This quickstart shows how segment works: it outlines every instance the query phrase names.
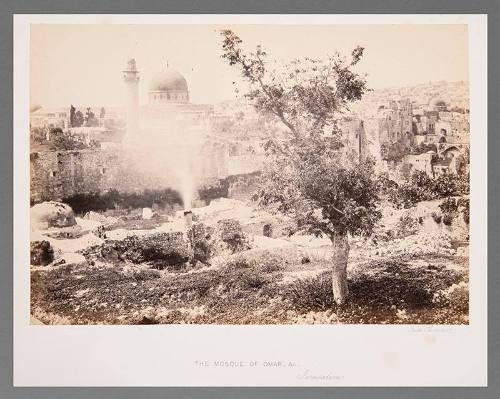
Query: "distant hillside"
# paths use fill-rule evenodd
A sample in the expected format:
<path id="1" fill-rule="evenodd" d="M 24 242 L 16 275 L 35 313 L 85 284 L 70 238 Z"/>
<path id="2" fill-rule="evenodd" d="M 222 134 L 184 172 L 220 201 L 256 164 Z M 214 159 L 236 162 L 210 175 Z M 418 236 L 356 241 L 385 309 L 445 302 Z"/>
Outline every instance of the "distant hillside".
<path id="1" fill-rule="evenodd" d="M 397 101 L 403 99 L 410 98 L 413 104 L 414 108 L 424 108 L 428 107 L 431 101 L 442 100 L 447 104 L 449 109 L 456 107 L 458 108 L 469 109 L 469 83 L 466 81 L 452 82 L 431 82 L 414 86 L 404 87 L 396 87 L 377 89 L 366 93 L 362 100 L 354 104 L 352 104 L 350 108 L 353 113 L 363 118 L 375 117 L 379 107 L 383 105 L 386 107 L 391 100 Z"/>

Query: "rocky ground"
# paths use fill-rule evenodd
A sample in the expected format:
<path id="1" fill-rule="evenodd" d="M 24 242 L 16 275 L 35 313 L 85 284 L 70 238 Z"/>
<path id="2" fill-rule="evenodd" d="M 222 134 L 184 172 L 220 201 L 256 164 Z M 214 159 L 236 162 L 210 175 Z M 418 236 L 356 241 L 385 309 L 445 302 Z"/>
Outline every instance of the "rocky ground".
<path id="1" fill-rule="evenodd" d="M 224 324 L 366 323 L 381 324 L 468 324 L 468 228 L 458 214 L 451 225 L 436 222 L 433 216 L 438 210 L 438 202 L 421 203 L 410 211 L 385 208 L 384 217 L 374 237 L 368 240 L 352 238 L 349 271 L 350 296 L 346 305 L 336 308 L 332 302 L 329 258 L 331 254 L 329 240 L 301 235 L 284 236 L 286 222 L 235 200 L 214 201 L 211 206 L 194 210 L 195 224 L 201 222 L 214 229 L 210 234 L 224 238 L 217 230 L 221 220 L 237 218 L 243 227 L 244 245 L 236 249 L 218 247 L 206 258 L 203 245 L 185 252 L 178 250 L 179 242 L 174 239 L 167 245 L 162 237 L 177 231 L 184 235 L 184 221 L 181 215 L 148 219 L 111 218 L 96 214 L 74 219 L 76 224 L 68 227 L 51 227 L 32 231 L 32 242 L 49 242 L 54 255 L 51 263 L 31 266 L 31 295 L 32 317 L 45 324 L 148 324 L 171 323 Z M 264 224 L 273 224 L 273 238 L 261 235 Z M 171 257 L 172 251 L 181 256 Z"/>

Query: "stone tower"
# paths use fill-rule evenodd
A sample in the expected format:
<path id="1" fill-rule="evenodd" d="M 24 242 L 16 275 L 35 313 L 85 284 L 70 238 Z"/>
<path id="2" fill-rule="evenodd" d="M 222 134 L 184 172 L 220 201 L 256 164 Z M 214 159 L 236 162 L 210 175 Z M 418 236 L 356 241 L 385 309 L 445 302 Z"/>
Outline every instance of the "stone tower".
<path id="1" fill-rule="evenodd" d="M 133 146 L 137 138 L 139 126 L 138 127 L 139 95 L 139 73 L 136 67 L 136 62 L 134 58 L 128 60 L 126 68 L 123 72 L 123 77 L 126 88 L 126 120 L 127 124 L 126 129 L 126 134 L 124 140 L 125 146 Z"/>

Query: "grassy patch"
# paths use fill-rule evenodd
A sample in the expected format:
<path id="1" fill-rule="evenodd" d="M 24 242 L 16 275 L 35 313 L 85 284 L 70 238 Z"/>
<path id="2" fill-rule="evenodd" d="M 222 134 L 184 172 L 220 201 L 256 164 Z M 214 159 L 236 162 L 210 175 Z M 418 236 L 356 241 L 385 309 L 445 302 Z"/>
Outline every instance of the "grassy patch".
<path id="1" fill-rule="evenodd" d="M 31 306 L 42 322 L 51 323 L 60 320 L 73 324 L 151 324 L 184 323 L 221 324 L 258 324 L 295 323 L 299 315 L 334 311 L 336 323 L 443 324 L 467 324 L 468 306 L 468 279 L 466 269 L 448 269 L 445 264 L 461 262 L 461 258 L 451 256 L 429 255 L 417 257 L 401 256 L 365 264 L 349 276 L 350 293 L 347 304 L 341 307 L 335 307 L 332 300 L 330 271 L 322 272 L 316 277 L 283 283 L 283 269 L 288 266 L 280 259 L 265 253 L 241 254 L 231 257 L 227 264 L 218 269 L 200 269 L 185 273 L 173 273 L 120 263 L 91 266 L 67 266 L 33 271 L 31 277 Z M 310 268 L 316 267 L 311 261 Z"/>
<path id="2" fill-rule="evenodd" d="M 331 274 L 325 271 L 315 278 L 295 281 L 286 286 L 284 292 L 291 309 L 303 313 L 311 311 L 323 311 L 334 308 L 337 315 L 340 323 L 360 323 L 377 324 L 382 323 L 397 324 L 401 323 L 410 324 L 463 324 L 468 314 L 468 299 L 467 278 L 462 271 L 451 270 L 436 262 L 417 268 L 408 261 L 410 257 L 395 257 L 391 259 L 378 262 L 372 262 L 364 268 L 365 272 L 360 272 L 349 277 L 349 297 L 347 303 L 341 307 L 335 308 L 332 300 L 331 287 Z M 462 283 L 461 289 L 452 291 L 453 295 L 447 293 L 451 286 Z"/>

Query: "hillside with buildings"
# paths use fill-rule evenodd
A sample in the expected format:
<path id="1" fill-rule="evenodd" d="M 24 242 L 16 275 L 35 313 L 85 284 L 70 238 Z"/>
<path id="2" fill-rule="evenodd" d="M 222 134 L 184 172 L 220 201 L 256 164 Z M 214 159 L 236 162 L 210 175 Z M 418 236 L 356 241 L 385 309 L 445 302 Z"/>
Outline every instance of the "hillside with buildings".
<path id="1" fill-rule="evenodd" d="M 349 270 L 350 304 L 340 308 L 333 304 L 331 270 L 332 245 L 329 238 L 302 232 L 286 216 L 275 209 L 262 208 L 252 199 L 267 161 L 265 145 L 270 137 L 279 139 L 283 131 L 272 117 L 257 113 L 250 102 L 243 99 L 215 104 L 191 104 L 187 79 L 174 69 L 162 69 L 150 83 L 147 104 L 138 104 L 139 72 L 135 60 L 129 60 L 122 74 L 127 91 L 125 108 L 70 106 L 53 109 L 34 107 L 30 113 L 31 238 L 31 315 L 44 324 L 154 324 L 165 323 L 264 324 L 317 323 L 468 324 L 468 224 L 469 114 L 467 82 L 435 83 L 405 88 L 392 88 L 370 91 L 337 121 L 338 131 L 323 132 L 325 136 L 338 133 L 341 158 L 360 164 L 372 157 L 376 162 L 376 172 L 371 178 L 380 192 L 376 194 L 382 212 L 371 237 L 352 237 Z"/>
<path id="2" fill-rule="evenodd" d="M 198 166 L 198 184 L 206 185 L 229 176 L 256 172 L 262 167 L 264 159 L 263 144 L 267 136 L 278 131 L 277 125 L 272 118 L 264 118 L 256 113 L 251 103 L 243 99 L 208 105 L 190 105 L 186 80 L 177 72 L 162 71 L 151 84 L 150 101 L 148 105 L 130 104 L 128 110 L 103 106 L 94 113 L 90 107 L 62 107 L 57 109 L 38 107 L 30 113 L 32 148 L 32 200 L 59 199 L 80 191 L 91 192 L 113 188 L 124 190 L 144 189 L 138 182 L 154 180 L 154 176 L 119 181 L 123 167 L 121 149 L 128 145 L 139 151 L 156 152 L 151 147 L 162 146 L 184 148 L 185 134 L 172 134 L 189 120 L 189 137 L 195 137 L 198 142 L 190 151 L 197 151 L 204 164 Z M 410 87 L 379 89 L 367 93 L 361 101 L 352 104 L 349 115 L 338 121 L 346 149 L 360 158 L 372 157 L 376 160 L 378 170 L 389 174 L 392 180 L 399 181 L 411 175 L 412 171 L 423 171 L 432 178 L 444 173 L 457 173 L 459 168 L 467 167 L 469 150 L 469 104 L 467 82 L 437 82 Z M 160 94 L 162 88 L 169 92 L 169 84 L 175 86 L 175 93 L 180 93 L 176 79 L 180 79 L 183 92 L 181 100 Z M 170 182 L 163 177 L 156 184 L 176 185 L 174 176 Z M 125 77 L 128 86 L 135 79 Z M 115 164 L 107 162 L 110 157 L 116 159 Z M 174 137 L 184 137 L 180 142 Z M 135 69 L 135 62 L 128 67 Z"/>
<path id="3" fill-rule="evenodd" d="M 389 173 L 394 180 L 401 180 L 415 170 L 422 171 L 433 177 L 446 173 L 457 173 L 458 169 L 468 163 L 470 126 L 469 121 L 469 101 L 468 82 L 436 82 L 409 87 L 378 89 L 367 93 L 362 100 L 351 105 L 351 112 L 364 122 L 369 154 L 377 160 L 379 170 Z"/>

